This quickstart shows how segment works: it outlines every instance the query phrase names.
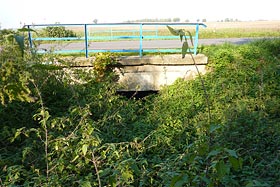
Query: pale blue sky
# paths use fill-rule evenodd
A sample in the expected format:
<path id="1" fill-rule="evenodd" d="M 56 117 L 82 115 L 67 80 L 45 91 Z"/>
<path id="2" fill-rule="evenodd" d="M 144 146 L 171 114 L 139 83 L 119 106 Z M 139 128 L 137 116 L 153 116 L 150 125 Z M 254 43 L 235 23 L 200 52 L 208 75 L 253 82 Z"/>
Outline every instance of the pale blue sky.
<path id="1" fill-rule="evenodd" d="M 195 1 L 185 0 L 171 0 L 167 1 L 161 0 L 103 0 L 76 0 L 74 1 L 66 0 L 1 0 L 0 7 L 0 23 L 2 28 L 17 28 L 24 24 L 32 24 L 53 23 L 57 22 L 64 23 L 92 23 L 94 19 L 98 19 L 98 22 L 120 22 L 130 20 L 149 18 L 169 18 L 180 17 L 182 22 L 187 19 L 194 21 L 205 18 L 209 21 L 215 21 L 227 18 L 239 19 L 244 21 L 253 20 L 258 20 L 262 19 L 267 20 L 280 20 L 279 0 L 268 0 L 264 1 L 258 0 L 199 0 Z"/>

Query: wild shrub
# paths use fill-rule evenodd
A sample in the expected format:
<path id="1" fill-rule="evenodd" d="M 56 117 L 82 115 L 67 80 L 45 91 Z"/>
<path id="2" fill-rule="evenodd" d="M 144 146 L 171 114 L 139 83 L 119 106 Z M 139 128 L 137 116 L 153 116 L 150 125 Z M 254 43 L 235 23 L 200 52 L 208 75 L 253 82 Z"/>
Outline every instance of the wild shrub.
<path id="1" fill-rule="evenodd" d="M 27 55 L 22 56 L 20 51 L 13 58 L 4 52 L 1 63 L 9 62 L 13 65 L 18 62 L 24 62 L 18 72 L 13 70 L 13 79 L 1 80 L 0 85 L 4 87 L 8 83 L 22 82 L 17 74 L 29 75 L 23 81 L 28 92 L 17 90 L 18 95 L 25 94 L 34 100 L 14 98 L 5 100 L 4 105 L 0 105 L 0 186 L 7 186 L 164 186 L 279 186 L 279 156 L 280 138 L 279 123 L 280 119 L 279 56 L 279 40 L 263 40 L 265 41 L 238 46 L 227 45 L 206 47 L 204 52 L 209 56 L 209 73 L 203 76 L 211 111 L 211 122 L 208 117 L 208 106 L 205 100 L 204 90 L 199 79 L 190 81 L 178 80 L 172 85 L 163 87 L 159 94 L 141 100 L 127 99 L 116 94 L 117 86 L 112 66 L 117 64 L 110 54 L 97 54 L 98 62 L 93 69 L 87 70 L 78 69 L 69 71 L 61 67 L 41 64 L 46 60 L 52 60 L 49 56 Z M 0 93 L 5 93 L 2 88 Z"/>
<path id="2" fill-rule="evenodd" d="M 43 31 L 44 35 L 48 37 L 55 37 L 59 38 L 66 37 L 77 37 L 76 33 L 74 31 L 67 29 L 63 26 L 49 26 L 43 29 Z"/>

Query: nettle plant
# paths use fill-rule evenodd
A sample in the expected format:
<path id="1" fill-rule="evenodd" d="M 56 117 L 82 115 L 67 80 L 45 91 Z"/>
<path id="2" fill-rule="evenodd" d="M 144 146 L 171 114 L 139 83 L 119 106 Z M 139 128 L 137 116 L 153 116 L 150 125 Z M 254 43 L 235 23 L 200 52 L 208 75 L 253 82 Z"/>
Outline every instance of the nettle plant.
<path id="1" fill-rule="evenodd" d="M 205 85 L 205 82 L 197 66 L 195 59 L 190 51 L 190 47 L 188 41 L 188 37 L 193 46 L 193 41 L 191 32 L 183 29 L 175 29 L 167 25 L 168 30 L 174 35 L 179 37 L 182 43 L 184 38 L 184 41 L 182 47 L 182 58 L 185 58 L 186 54 L 189 54 L 196 68 L 198 76 L 203 92 L 208 118 L 205 124 L 202 125 L 201 128 L 203 132 L 199 140 L 197 145 L 193 144 L 189 145 L 189 149 L 192 149 L 194 145 L 198 147 L 198 154 L 193 151 L 193 153 L 186 155 L 192 157 L 192 159 L 188 158 L 187 160 L 191 160 L 189 164 L 195 166 L 193 169 L 196 170 L 199 168 L 205 168 L 198 172 L 183 174 L 183 173 L 174 177 L 171 182 L 171 186 L 182 186 L 188 184 L 198 186 L 218 186 L 222 184 L 226 184 L 228 182 L 227 179 L 231 172 L 237 171 L 242 168 L 242 160 L 237 154 L 236 150 L 229 149 L 220 145 L 215 144 L 214 139 L 214 135 L 218 132 L 221 127 L 219 124 L 214 124 L 212 118 L 210 102 L 210 98 Z M 196 165 L 196 161 L 194 160 L 199 160 L 199 164 Z"/>
<path id="2" fill-rule="evenodd" d="M 193 45 L 193 41 L 191 32 L 183 29 L 175 29 L 169 26 L 167 26 L 167 27 L 171 34 L 175 36 L 179 36 L 181 41 L 182 42 L 184 38 L 184 41 L 182 45 L 182 58 L 184 58 L 186 54 L 190 51 L 190 47 L 187 39 L 189 38 L 192 45 Z"/>
<path id="3" fill-rule="evenodd" d="M 190 52 L 190 46 L 189 46 L 187 38 L 189 38 L 192 45 L 193 45 L 193 41 L 191 32 L 183 29 L 175 29 L 169 26 L 167 26 L 168 29 L 171 33 L 172 34 L 176 36 L 179 36 L 182 43 L 184 37 L 185 41 L 183 42 L 182 49 L 182 58 L 185 58 L 185 56 L 188 52 L 189 53 L 194 64 L 196 68 L 197 73 L 199 77 L 200 82 L 204 92 L 204 95 L 206 102 L 208 110 L 208 114 L 209 124 L 211 123 L 211 117 L 209 96 L 208 96 L 204 81 L 198 68 L 195 60 L 193 56 Z M 187 35 L 188 33 L 188 37 Z"/>

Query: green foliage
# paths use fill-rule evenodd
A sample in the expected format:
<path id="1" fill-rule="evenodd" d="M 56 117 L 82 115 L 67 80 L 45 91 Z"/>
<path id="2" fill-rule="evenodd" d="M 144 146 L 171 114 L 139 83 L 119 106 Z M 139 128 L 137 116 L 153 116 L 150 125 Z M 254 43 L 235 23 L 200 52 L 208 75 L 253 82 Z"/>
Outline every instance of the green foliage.
<path id="1" fill-rule="evenodd" d="M 93 63 L 93 67 L 95 75 L 97 81 L 112 80 L 118 81 L 118 77 L 114 71 L 114 70 L 118 64 L 117 60 L 117 56 L 110 53 L 99 53 L 95 54 L 95 62 Z"/>
<path id="2" fill-rule="evenodd" d="M 0 36 L 1 40 L 0 41 L 1 46 L 0 49 L 0 86 L 0 101 L 2 105 L 6 104 L 6 103 L 14 100 L 25 101 L 31 102 L 33 99 L 29 92 L 31 92 L 28 86 L 28 80 L 30 76 L 29 72 L 26 71 L 27 67 L 27 62 L 26 62 L 29 57 L 24 56 L 25 45 L 24 32 L 20 35 L 19 31 L 3 30 Z"/>
<path id="3" fill-rule="evenodd" d="M 5 82 L 1 79 L 1 86 L 10 83 L 23 82 L 28 92 L 14 91 L 19 95 L 32 96 L 33 102 L 25 99 L 17 99 L 5 100 L 5 105 L 0 105 L 0 186 L 7 186 L 175 186 L 280 186 L 279 178 L 280 116 L 279 57 L 280 39 L 261 41 L 239 46 L 228 45 L 207 47 L 203 50 L 209 57 L 209 73 L 204 76 L 205 86 L 208 92 L 211 109 L 211 121 L 209 125 L 207 104 L 204 97 L 200 80 L 186 81 L 178 79 L 172 86 L 163 87 L 159 94 L 141 100 L 127 99 L 116 94 L 117 86 L 113 65 L 118 65 L 112 54 L 96 54 L 96 63 L 92 69 L 63 69 L 58 66 L 43 65 L 42 63 L 53 60 L 52 56 L 29 55 L 26 48 L 24 58 L 16 45 L 8 47 L 14 50 L 14 56 L 9 56 L 5 50 L 0 53 L 4 69 L 15 69 L 11 77 Z M 23 72 L 26 76 L 24 81 L 18 78 Z"/>
<path id="4" fill-rule="evenodd" d="M 182 43 L 183 38 L 186 40 L 183 42 L 182 49 L 182 58 L 184 58 L 187 53 L 188 51 L 189 53 L 190 46 L 189 46 L 187 38 L 186 33 L 188 33 L 188 38 L 190 39 L 192 46 L 193 44 L 193 40 L 192 35 L 190 31 L 186 31 L 183 29 L 173 29 L 172 27 L 168 26 L 167 27 L 171 34 L 176 35 L 174 36 L 179 36 Z"/>
<path id="5" fill-rule="evenodd" d="M 45 36 L 50 37 L 57 37 L 59 38 L 64 37 L 77 37 L 76 33 L 74 31 L 67 29 L 63 26 L 49 26 L 43 29 L 43 31 Z"/>

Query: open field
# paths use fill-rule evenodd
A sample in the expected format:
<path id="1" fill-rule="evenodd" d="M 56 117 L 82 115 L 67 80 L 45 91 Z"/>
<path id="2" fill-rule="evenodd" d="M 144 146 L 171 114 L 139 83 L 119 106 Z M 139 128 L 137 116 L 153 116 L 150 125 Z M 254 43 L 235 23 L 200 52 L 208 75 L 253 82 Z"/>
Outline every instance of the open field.
<path id="1" fill-rule="evenodd" d="M 248 21 L 246 22 L 210 22 L 206 23 L 207 27 L 208 28 L 202 29 L 200 31 L 200 38 L 228 38 L 235 37 L 239 38 L 244 37 L 279 37 L 280 35 L 280 21 Z"/>
<path id="2" fill-rule="evenodd" d="M 253 21 L 235 22 L 210 22 L 204 23 L 207 25 L 207 29 L 220 29 L 237 28 L 242 28 L 259 29 L 265 29 L 278 30 L 280 33 L 280 20 L 278 21 Z"/>
<path id="3" fill-rule="evenodd" d="M 280 37 L 280 20 L 278 21 L 257 21 L 235 22 L 206 22 L 207 28 L 200 28 L 199 38 L 234 38 L 257 37 Z M 94 25 L 92 26 L 88 26 L 88 35 L 91 37 L 103 37 L 126 36 L 139 36 L 139 26 L 106 26 Z M 170 36 L 170 32 L 168 30 L 165 26 L 151 26 L 143 25 L 143 36 Z M 71 30 L 76 33 L 78 37 L 84 37 L 84 27 L 80 27 L 67 27 L 65 28 Z M 195 27 L 191 26 L 174 26 L 174 28 L 189 30 L 193 35 L 195 32 Z"/>
<path id="4" fill-rule="evenodd" d="M 257 21 L 235 22 L 206 22 L 207 28 L 200 28 L 200 38 L 227 38 L 256 37 L 280 37 L 280 20 L 278 21 Z M 143 28 L 146 35 L 151 34 L 155 34 L 155 31 L 158 35 L 167 36 L 171 34 L 165 26 L 158 27 L 152 26 L 144 26 Z M 190 31 L 194 34 L 195 28 L 188 26 L 184 27 L 178 26 L 174 28 L 183 28 Z M 114 27 L 113 30 L 129 30 L 128 26 L 124 28 L 125 27 L 120 28 Z M 128 33 L 123 32 L 119 33 L 113 33 L 117 35 L 126 34 L 132 34 Z M 132 28 L 137 30 L 137 27 Z M 138 33 L 133 33 L 134 35 Z M 100 29 L 102 28 L 97 28 Z"/>

